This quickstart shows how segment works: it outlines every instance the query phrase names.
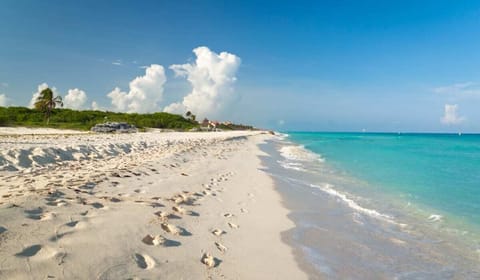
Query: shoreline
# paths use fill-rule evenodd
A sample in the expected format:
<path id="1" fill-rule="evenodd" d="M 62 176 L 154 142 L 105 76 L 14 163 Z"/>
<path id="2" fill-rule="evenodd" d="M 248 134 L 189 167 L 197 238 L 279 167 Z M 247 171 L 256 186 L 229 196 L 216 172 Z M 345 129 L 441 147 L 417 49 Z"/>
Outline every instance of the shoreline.
<path id="1" fill-rule="evenodd" d="M 478 268 L 478 257 L 475 252 L 463 251 L 464 245 L 431 230 L 427 230 L 419 221 L 408 220 L 407 224 L 401 224 L 402 220 L 386 221 L 375 208 L 362 208 L 364 201 L 356 202 L 356 197 L 335 188 L 337 185 L 351 182 L 329 172 L 328 164 L 322 160 L 312 163 L 309 155 L 305 155 L 309 160 L 303 162 L 286 160 L 282 147 L 297 147 L 297 143 L 283 140 L 270 140 L 268 145 L 263 145 L 262 150 L 272 155 L 264 160 L 268 167 L 266 171 L 274 178 L 277 189 L 282 196 L 285 207 L 290 210 L 289 218 L 297 225 L 283 234 L 283 239 L 294 248 L 297 261 L 313 280 L 325 277 L 329 279 L 362 278 L 366 279 L 389 278 L 408 279 L 419 277 L 430 279 L 448 278 L 461 279 L 477 279 L 480 275 Z M 373 206 L 371 202 L 366 207 Z"/>
<path id="2" fill-rule="evenodd" d="M 4 260 L 0 266 L 0 277 L 20 279 L 42 279 L 47 277 L 59 279 L 79 278 L 112 279 L 135 277 L 171 279 L 189 278 L 200 279 L 307 279 L 305 273 L 297 266 L 291 248 L 281 240 L 281 233 L 295 225 L 287 218 L 288 211 L 281 203 L 281 197 L 274 188 L 273 180 L 263 172 L 259 156 L 265 155 L 257 146 L 272 136 L 258 132 L 226 132 L 218 133 L 140 133 L 144 145 L 122 151 L 114 147 L 107 149 L 109 141 L 125 141 L 122 136 L 96 135 L 79 137 L 96 150 L 95 156 L 74 157 L 60 164 L 48 164 L 44 166 L 30 166 L 17 171 L 0 171 L 2 183 L 0 193 L 0 257 Z M 57 141 L 67 141 L 69 147 L 75 146 L 75 137 L 41 136 L 50 139 L 39 144 L 44 151 L 53 147 Z M 37 145 L 33 142 L 19 144 L 19 150 L 33 151 L 29 145 Z M 91 150 L 83 149 L 84 155 L 89 155 Z"/>

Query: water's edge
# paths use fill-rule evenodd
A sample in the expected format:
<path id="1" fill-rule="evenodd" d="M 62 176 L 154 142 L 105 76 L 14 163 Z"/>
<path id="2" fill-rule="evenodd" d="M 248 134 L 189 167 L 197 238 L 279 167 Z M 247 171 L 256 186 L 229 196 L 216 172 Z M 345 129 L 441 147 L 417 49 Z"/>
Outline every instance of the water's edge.
<path id="1" fill-rule="evenodd" d="M 276 161 L 279 155 L 275 148 L 274 142 L 270 141 L 259 145 L 259 149 L 270 156 L 259 156 L 263 166 L 267 167 L 263 170 L 270 176 L 274 183 L 275 189 L 281 197 L 283 206 L 289 211 L 288 217 L 295 225 L 295 227 L 286 231 L 280 233 L 282 241 L 291 248 L 296 262 L 297 262 L 298 267 L 308 275 L 309 279 L 324 279 L 315 268 L 313 264 L 307 259 L 300 246 L 294 242 L 294 235 L 296 230 L 297 224 L 292 215 L 295 208 L 295 203 L 293 202 L 302 199 L 298 197 L 294 200 L 294 196 L 299 194 L 293 190 L 289 185 L 272 175 L 272 169 L 277 167 Z"/>
<path id="2" fill-rule="evenodd" d="M 282 197 L 283 204 L 291 213 L 287 216 L 294 222 L 295 227 L 282 233 L 282 240 L 291 247 L 299 267 L 307 273 L 311 279 L 379 279 L 419 279 L 449 279 L 453 278 L 470 279 L 480 279 L 480 271 L 471 267 L 475 265 L 475 260 L 465 259 L 460 248 L 419 231 L 415 227 L 404 228 L 400 225 L 376 218 L 351 208 L 338 198 L 328 193 L 315 189 L 296 180 L 298 172 L 286 170 L 278 163 L 282 158 L 278 150 L 281 143 L 274 140 L 258 146 L 262 151 L 270 156 L 260 156 L 265 171 L 274 181 L 276 189 Z"/>

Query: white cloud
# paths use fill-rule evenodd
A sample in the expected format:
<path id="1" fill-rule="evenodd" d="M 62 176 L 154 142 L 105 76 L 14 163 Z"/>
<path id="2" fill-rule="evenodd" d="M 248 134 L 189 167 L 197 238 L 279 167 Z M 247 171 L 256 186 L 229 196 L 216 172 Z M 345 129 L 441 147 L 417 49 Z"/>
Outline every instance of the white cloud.
<path id="1" fill-rule="evenodd" d="M 112 65 L 121 66 L 124 64 L 120 61 L 122 60 L 117 60 L 113 62 L 112 61 Z"/>
<path id="2" fill-rule="evenodd" d="M 67 94 L 64 99 L 64 106 L 67 108 L 76 109 L 80 109 L 84 108 L 84 106 L 87 100 L 87 96 L 85 92 L 85 91 L 84 91 L 77 88 L 73 89 L 69 89 Z"/>
<path id="3" fill-rule="evenodd" d="M 0 94 L 0 106 L 5 107 L 8 105 L 9 98 L 4 94 Z"/>
<path id="4" fill-rule="evenodd" d="M 182 102 L 173 103 L 165 107 L 163 111 L 174 113 L 183 114 L 187 111 L 191 111 L 199 119 L 206 117 L 211 118 L 216 118 L 222 115 L 235 99 L 235 95 L 233 89 L 233 85 L 236 80 L 235 76 L 241 61 L 239 57 L 233 54 L 227 52 L 223 52 L 216 54 L 206 47 L 198 47 L 193 50 L 197 58 L 194 63 L 169 66 L 175 72 L 176 76 L 186 77 L 192 86 L 192 91 L 183 98 Z"/>
<path id="5" fill-rule="evenodd" d="M 432 89 L 433 92 L 439 94 L 445 94 L 457 96 L 480 96 L 480 84 L 472 82 L 466 82 L 462 83 L 458 83 L 450 85 L 438 87 Z"/>
<path id="6" fill-rule="evenodd" d="M 451 125 L 460 124 L 466 120 L 466 118 L 458 115 L 458 105 L 456 104 L 453 105 L 449 104 L 445 104 L 444 111 L 444 115 L 441 119 L 442 124 Z"/>
<path id="7" fill-rule="evenodd" d="M 153 64 L 146 68 L 145 75 L 136 78 L 129 83 L 129 92 L 124 92 L 119 88 L 117 87 L 112 91 L 108 95 L 114 108 L 113 109 L 118 111 L 142 113 L 160 111 L 159 104 L 162 100 L 164 87 L 166 80 L 164 69 L 161 65 Z"/>
<path id="8" fill-rule="evenodd" d="M 101 111 L 102 109 L 98 104 L 96 101 L 92 101 L 91 106 L 92 110 L 99 110 Z"/>
<path id="9" fill-rule="evenodd" d="M 34 108 L 34 105 L 36 101 L 39 96 L 41 91 L 49 87 L 47 83 L 43 83 L 37 86 L 37 92 L 33 93 L 33 95 L 29 105 L 30 108 Z M 59 95 L 57 89 L 54 87 L 49 88 L 51 89 L 55 97 Z"/>

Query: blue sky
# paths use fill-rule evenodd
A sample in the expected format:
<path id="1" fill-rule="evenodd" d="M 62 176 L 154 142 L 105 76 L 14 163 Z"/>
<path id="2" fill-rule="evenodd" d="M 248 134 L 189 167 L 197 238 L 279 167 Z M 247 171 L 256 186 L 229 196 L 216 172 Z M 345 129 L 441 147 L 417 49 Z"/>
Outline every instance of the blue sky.
<path id="1" fill-rule="evenodd" d="M 89 96 L 85 108 L 95 101 L 101 108 L 112 109 L 112 98 L 106 96 L 117 86 L 125 98 L 133 91 L 128 84 L 137 77 L 148 76 L 143 66 L 157 64 L 164 67 L 165 81 L 161 83 L 162 97 L 157 104 L 160 109 L 172 103 L 188 108 L 182 98 L 196 92 L 190 78 L 196 77 L 197 89 L 203 81 L 196 74 L 201 72 L 199 59 L 193 50 L 201 46 L 207 47 L 212 58 L 225 51 L 239 59 L 227 66 L 231 80 L 211 89 L 235 97 L 225 99 L 222 113 L 206 111 L 205 115 L 277 129 L 292 130 L 379 131 L 480 131 L 480 2 L 475 1 L 167 1 L 42 1 L 2 0 L 0 4 L 0 91 L 7 99 L 8 105 L 28 105 L 38 85 L 44 83 L 57 88 L 59 94 L 65 96 L 69 89 L 79 89 Z M 191 66 L 197 69 L 180 77 L 175 76 Z M 174 72 L 169 65 L 191 65 Z"/>

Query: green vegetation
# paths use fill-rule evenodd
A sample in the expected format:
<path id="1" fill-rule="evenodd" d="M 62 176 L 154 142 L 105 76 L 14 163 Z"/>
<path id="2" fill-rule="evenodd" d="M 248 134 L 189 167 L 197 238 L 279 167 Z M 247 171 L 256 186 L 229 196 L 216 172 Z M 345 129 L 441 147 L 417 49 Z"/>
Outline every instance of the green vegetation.
<path id="1" fill-rule="evenodd" d="M 224 123 L 217 125 L 217 128 L 224 130 L 255 130 L 255 128 L 253 126 L 240 124 L 232 124 L 234 123 L 226 124 L 222 124 Z"/>
<path id="2" fill-rule="evenodd" d="M 96 124 L 107 122 L 126 122 L 134 125 L 139 128 L 161 128 L 187 130 L 194 127 L 198 127 L 198 123 L 190 119 L 186 119 L 181 116 L 162 112 L 149 114 L 123 113 L 95 111 L 90 110 L 82 111 L 67 109 L 59 109 L 51 108 L 49 115 L 49 123 L 47 127 L 69 129 L 88 130 Z M 39 127 L 45 127 L 45 112 L 40 110 L 31 109 L 23 107 L 0 107 L 0 126 L 16 126 Z"/>
<path id="3" fill-rule="evenodd" d="M 63 104 L 61 96 L 58 96 L 54 97 L 53 95 L 53 91 L 49 88 L 45 88 L 47 89 L 42 90 L 36 100 L 34 104 L 35 109 L 42 111 L 45 115 L 46 120 L 48 126 L 50 119 L 51 113 L 54 108 L 56 108 L 57 104 L 61 107 L 63 107 Z"/>
<path id="4" fill-rule="evenodd" d="M 187 119 L 191 120 L 195 122 L 196 120 L 196 115 L 192 114 L 191 111 L 187 111 L 186 114 Z"/>

